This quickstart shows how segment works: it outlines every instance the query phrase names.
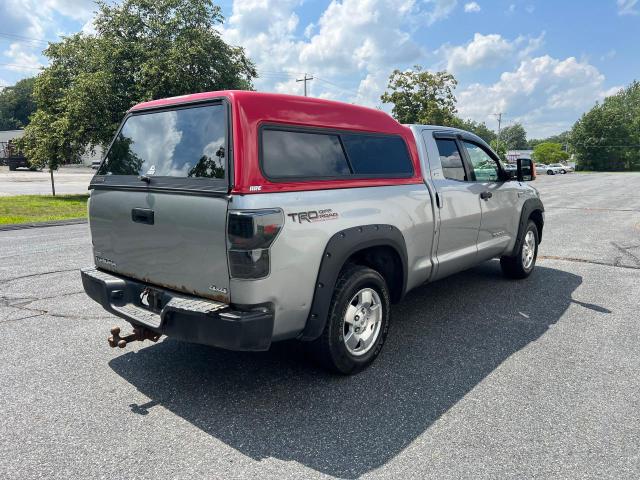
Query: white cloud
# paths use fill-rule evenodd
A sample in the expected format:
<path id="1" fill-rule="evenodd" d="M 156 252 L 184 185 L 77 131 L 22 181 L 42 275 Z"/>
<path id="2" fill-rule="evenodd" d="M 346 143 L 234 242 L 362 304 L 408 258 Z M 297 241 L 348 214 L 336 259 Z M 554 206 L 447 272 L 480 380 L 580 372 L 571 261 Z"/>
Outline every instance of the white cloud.
<path id="1" fill-rule="evenodd" d="M 428 3 L 432 4 L 433 8 L 425 14 L 427 19 L 427 24 L 430 25 L 437 21 L 442 20 L 446 18 L 450 15 L 457 5 L 457 0 L 424 0 Z"/>
<path id="2" fill-rule="evenodd" d="M 85 22 L 91 18 L 97 9 L 97 7 L 94 0 L 44 0 L 39 3 L 41 8 L 58 13 L 59 14 L 76 20 Z"/>
<path id="3" fill-rule="evenodd" d="M 32 75 L 37 74 L 37 69 L 42 66 L 37 55 L 33 54 L 31 50 L 27 48 L 21 43 L 12 43 L 7 50 L 3 51 L 3 55 L 9 60 L 6 69 L 18 72 L 28 72 Z"/>
<path id="4" fill-rule="evenodd" d="M 477 2 L 473 1 L 473 2 L 466 3 L 464 6 L 464 11 L 467 13 L 474 13 L 482 11 L 480 6 Z"/>
<path id="5" fill-rule="evenodd" d="M 617 50 L 615 49 L 611 49 L 604 54 L 600 56 L 600 60 L 603 61 L 609 60 L 616 57 L 617 53 Z"/>
<path id="6" fill-rule="evenodd" d="M 618 14 L 621 15 L 637 15 L 640 11 L 636 8 L 639 0 L 617 0 Z"/>
<path id="7" fill-rule="evenodd" d="M 301 29 L 295 9 L 301 5 L 301 0 L 248 0 L 234 3 L 232 13 L 227 24 L 221 30 L 225 40 L 233 44 L 244 46 L 247 53 L 256 63 L 261 77 L 255 82 L 258 89 L 301 94 L 303 85 L 295 80 L 307 72 L 323 79 L 329 79 L 331 83 L 313 79 L 309 87 L 314 96 L 337 97 L 352 101 L 356 98 L 363 103 L 377 105 L 382 89 L 373 93 L 370 82 L 375 78 L 378 84 L 382 75 L 386 79 L 392 69 L 421 61 L 426 57 L 426 52 L 411 36 L 412 29 L 430 24 L 449 15 L 457 4 L 457 0 L 333 0 L 316 20 Z M 357 92 L 353 92 L 353 83 L 338 87 L 330 83 L 344 84 L 344 78 L 362 81 Z"/>
<path id="8" fill-rule="evenodd" d="M 530 136 L 543 137 L 569 128 L 578 117 L 599 100 L 611 92 L 604 87 L 604 76 L 594 66 L 571 57 L 561 60 L 545 55 L 536 58 L 523 60 L 515 71 L 504 72 L 498 81 L 488 85 L 476 83 L 469 86 L 458 93 L 458 110 L 463 117 L 488 122 L 492 120 L 492 114 L 496 112 L 505 112 L 510 121 L 523 123 Z"/>
<path id="9" fill-rule="evenodd" d="M 525 37 L 521 36 L 512 41 L 506 39 L 499 34 L 492 34 L 484 35 L 476 32 L 471 41 L 463 45 L 452 46 L 446 43 L 436 50 L 436 54 L 442 58 L 439 68 L 443 67 L 454 73 L 481 68 L 494 67 L 504 62 L 527 57 L 534 51 L 540 48 L 543 42 L 544 32 L 538 37 Z"/>

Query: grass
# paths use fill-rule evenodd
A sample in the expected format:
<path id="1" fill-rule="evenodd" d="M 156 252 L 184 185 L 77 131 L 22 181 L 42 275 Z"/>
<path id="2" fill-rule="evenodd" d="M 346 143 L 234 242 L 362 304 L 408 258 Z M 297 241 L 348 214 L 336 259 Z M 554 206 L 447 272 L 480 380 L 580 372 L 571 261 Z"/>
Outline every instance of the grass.
<path id="1" fill-rule="evenodd" d="M 54 197 L 45 195 L 20 195 L 14 196 L 0 197 L 0 225 L 28 223 L 83 218 L 87 216 L 87 205 L 88 195 L 59 195 Z"/>

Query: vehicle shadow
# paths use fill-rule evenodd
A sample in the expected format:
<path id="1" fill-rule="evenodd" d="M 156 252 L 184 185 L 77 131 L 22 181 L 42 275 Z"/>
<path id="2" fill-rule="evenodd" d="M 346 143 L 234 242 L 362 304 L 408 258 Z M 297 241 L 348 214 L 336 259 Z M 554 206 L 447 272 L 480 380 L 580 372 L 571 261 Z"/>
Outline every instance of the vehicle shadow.
<path id="1" fill-rule="evenodd" d="M 394 306 L 391 330 L 382 354 L 370 368 L 354 377 L 332 376 L 308 362 L 298 342 L 276 343 L 268 353 L 231 352 L 168 340 L 113 359 L 110 364 L 111 369 L 152 400 L 144 405 L 129 405 L 135 414 L 146 414 L 148 409 L 158 404 L 244 454 L 258 460 L 268 457 L 297 462 L 323 473 L 345 478 L 356 478 L 385 464 L 398 454 L 506 359 L 545 333 L 550 326 L 558 321 L 571 303 L 572 292 L 582 283 L 581 277 L 564 271 L 538 266 L 530 279 L 510 282 L 502 277 L 498 263 L 494 261 L 411 292 L 400 305 Z"/>

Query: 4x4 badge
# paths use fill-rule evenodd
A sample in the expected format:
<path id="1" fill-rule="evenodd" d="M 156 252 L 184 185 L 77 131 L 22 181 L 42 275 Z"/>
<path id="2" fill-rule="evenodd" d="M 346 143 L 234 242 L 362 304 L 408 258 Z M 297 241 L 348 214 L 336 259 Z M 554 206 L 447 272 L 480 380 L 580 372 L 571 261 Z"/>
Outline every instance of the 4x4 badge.
<path id="1" fill-rule="evenodd" d="M 218 287 L 214 285 L 210 285 L 208 289 L 216 292 L 221 293 L 226 295 L 228 293 L 228 289 L 223 287 Z"/>

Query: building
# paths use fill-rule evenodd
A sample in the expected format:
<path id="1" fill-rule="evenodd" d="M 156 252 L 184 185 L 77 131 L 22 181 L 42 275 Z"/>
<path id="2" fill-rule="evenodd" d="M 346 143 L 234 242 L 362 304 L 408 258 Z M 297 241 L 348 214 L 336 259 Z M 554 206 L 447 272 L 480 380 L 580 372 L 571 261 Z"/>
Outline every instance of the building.
<path id="1" fill-rule="evenodd" d="M 506 158 L 509 163 L 515 163 L 518 158 L 527 159 L 532 159 L 533 150 L 510 150 L 506 152 Z"/>
<path id="2" fill-rule="evenodd" d="M 6 159 L 16 154 L 15 147 L 11 148 L 9 142 L 18 138 L 22 137 L 24 134 L 24 130 L 5 130 L 0 132 L 0 159 Z"/>
<path id="3" fill-rule="evenodd" d="M 0 131 L 0 158 L 4 158 L 9 157 L 9 141 L 22 137 L 24 134 L 24 130 L 8 130 Z M 89 149 L 86 150 L 84 154 L 80 156 L 79 162 L 73 162 L 76 163 L 81 163 L 86 166 L 90 166 L 97 163 L 101 160 L 103 154 L 103 150 L 100 146 L 96 146 L 93 152 Z"/>

